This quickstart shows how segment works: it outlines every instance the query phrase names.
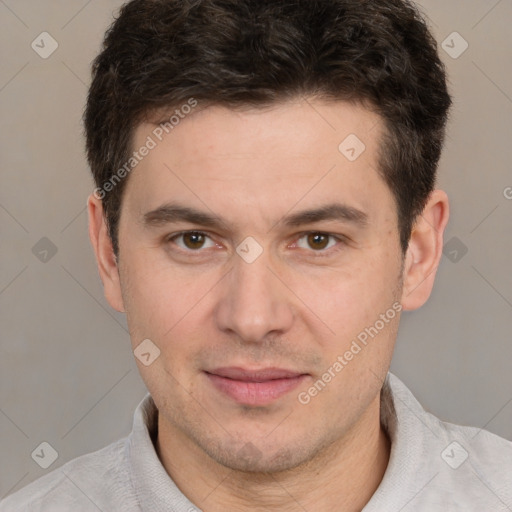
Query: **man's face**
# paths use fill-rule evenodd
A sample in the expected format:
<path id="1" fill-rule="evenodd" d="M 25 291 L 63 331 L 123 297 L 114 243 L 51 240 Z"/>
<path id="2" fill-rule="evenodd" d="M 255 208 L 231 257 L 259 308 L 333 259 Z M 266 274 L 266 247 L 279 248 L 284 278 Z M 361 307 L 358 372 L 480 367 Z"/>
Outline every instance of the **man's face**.
<path id="1" fill-rule="evenodd" d="M 121 290 L 134 350 L 146 338 L 160 349 L 160 356 L 148 367 L 138 362 L 140 372 L 160 412 L 160 428 L 222 464 L 238 470 L 271 471 L 292 468 L 311 459 L 334 441 L 347 438 L 378 409 L 378 394 L 388 369 L 398 326 L 396 302 L 400 300 L 402 262 L 394 197 L 375 169 L 382 122 L 376 114 L 345 102 L 323 103 L 311 100 L 277 105 L 271 109 L 237 112 L 217 106 L 191 114 L 159 142 L 152 132 L 156 126 L 144 123 L 135 132 L 134 148 L 140 148 L 150 136 L 158 143 L 132 172 L 124 193 L 119 229 Z M 185 220 L 174 207 L 196 210 L 219 221 L 214 224 L 200 218 Z M 333 206 L 336 214 L 325 218 L 297 214 Z M 360 150 L 351 137 L 340 152 L 339 145 L 352 133 L 365 144 L 365 150 L 354 160 Z M 271 368 L 273 372 L 253 373 Z"/>

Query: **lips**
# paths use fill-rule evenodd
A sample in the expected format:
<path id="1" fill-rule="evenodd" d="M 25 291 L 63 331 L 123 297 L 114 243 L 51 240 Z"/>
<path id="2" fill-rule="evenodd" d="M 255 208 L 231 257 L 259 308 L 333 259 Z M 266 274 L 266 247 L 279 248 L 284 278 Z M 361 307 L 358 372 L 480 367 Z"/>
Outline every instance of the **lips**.
<path id="1" fill-rule="evenodd" d="M 209 373 L 234 380 L 249 382 L 263 382 L 271 380 L 292 378 L 300 376 L 302 373 L 276 368 L 269 368 L 257 370 L 248 370 L 237 367 L 228 367 L 224 368 L 219 368 L 207 373 Z"/>
<path id="2" fill-rule="evenodd" d="M 206 375 L 213 387 L 236 402 L 247 405 L 265 405 L 274 401 L 288 393 L 297 387 L 309 375 L 289 370 L 277 368 L 267 368 L 255 370 L 251 370 L 238 367 L 224 367 L 205 372 Z"/>

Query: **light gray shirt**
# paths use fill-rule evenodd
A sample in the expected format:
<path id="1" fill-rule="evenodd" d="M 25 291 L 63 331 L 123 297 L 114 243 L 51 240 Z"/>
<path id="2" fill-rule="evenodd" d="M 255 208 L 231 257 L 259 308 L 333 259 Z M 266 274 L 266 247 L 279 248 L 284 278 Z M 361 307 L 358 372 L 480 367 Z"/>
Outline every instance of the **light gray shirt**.
<path id="1" fill-rule="evenodd" d="M 439 511 L 512 512 L 512 442 L 477 428 L 459 426 L 444 422 L 424 410 L 405 385 L 389 372 L 382 390 L 381 421 L 391 440 L 390 460 L 381 484 L 362 512 L 434 512 Z M 81 456 L 56 469 L 0 502 L 0 512 L 99 512 L 196 512 L 201 510 L 199 502 L 196 506 L 185 497 L 169 476 L 157 456 L 152 439 L 155 435 L 158 412 L 151 397 L 148 393 L 134 413 L 133 429 L 130 435 L 98 451 Z"/>

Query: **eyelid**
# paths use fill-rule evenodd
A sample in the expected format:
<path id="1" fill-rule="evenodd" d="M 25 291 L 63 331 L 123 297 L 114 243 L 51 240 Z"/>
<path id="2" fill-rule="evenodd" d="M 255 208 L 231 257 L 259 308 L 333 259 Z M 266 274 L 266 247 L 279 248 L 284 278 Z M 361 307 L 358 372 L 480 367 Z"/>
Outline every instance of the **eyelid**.
<path id="1" fill-rule="evenodd" d="M 332 253 L 337 252 L 343 248 L 339 246 L 346 246 L 348 240 L 346 236 L 334 234 L 328 232 L 315 230 L 312 230 L 304 232 L 298 234 L 295 239 L 296 241 L 292 243 L 295 245 L 297 241 L 307 236 L 313 234 L 318 234 L 327 236 L 334 239 L 338 242 L 335 246 L 322 250 L 312 250 L 314 249 L 307 250 L 308 253 L 313 254 L 314 257 L 324 257 L 332 255 Z"/>
<path id="2" fill-rule="evenodd" d="M 310 230 L 294 235 L 294 241 L 292 245 L 296 244 L 297 241 L 311 234 L 319 234 L 327 236 L 336 240 L 338 243 L 334 246 L 326 250 L 318 250 L 316 251 L 312 249 L 306 251 L 312 254 L 316 257 L 328 256 L 341 249 L 340 246 L 346 245 L 348 240 L 345 236 L 317 230 Z M 213 240 L 212 236 L 206 232 L 202 230 L 189 229 L 167 235 L 164 240 L 167 242 L 173 242 L 175 238 L 191 233 L 199 234 L 208 238 L 218 247 L 219 244 Z M 212 249 L 213 247 L 204 249 L 202 248 L 196 250 L 190 249 L 184 249 L 178 246 L 177 245 L 178 250 L 184 252 L 191 254 L 195 253 L 199 254 L 203 252 L 207 249 Z"/>
<path id="3" fill-rule="evenodd" d="M 178 232 L 165 236 L 164 241 L 169 244 L 170 242 L 175 243 L 173 240 L 181 236 L 192 233 L 201 235 L 205 237 L 210 239 L 214 244 L 218 245 L 207 232 L 200 230 L 191 229 L 193 230 L 185 230 Z M 192 249 L 185 249 L 175 244 L 177 246 L 178 250 L 184 252 L 192 254 L 193 253 L 198 253 L 204 252 L 205 249 L 201 248 L 196 250 Z"/>

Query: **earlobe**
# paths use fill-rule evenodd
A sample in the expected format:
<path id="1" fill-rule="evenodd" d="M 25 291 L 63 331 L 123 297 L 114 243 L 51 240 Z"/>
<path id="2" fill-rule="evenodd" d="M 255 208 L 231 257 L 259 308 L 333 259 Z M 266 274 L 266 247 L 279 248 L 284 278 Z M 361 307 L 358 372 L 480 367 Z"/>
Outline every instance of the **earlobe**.
<path id="1" fill-rule="evenodd" d="M 415 310 L 422 306 L 428 299 L 432 290 L 437 269 L 442 255 L 443 243 L 443 234 L 449 218 L 449 205 L 448 198 L 445 192 L 441 190 L 434 190 L 431 195 L 421 215 L 419 215 L 413 227 L 406 256 L 403 279 L 402 305 L 404 310 Z"/>
<path id="2" fill-rule="evenodd" d="M 120 312 L 125 312 L 122 296 L 120 283 L 118 266 L 113 249 L 106 222 L 104 217 L 102 201 L 91 194 L 87 201 L 89 225 L 89 237 L 95 253 L 99 273 L 103 284 L 105 296 L 111 307 Z"/>

